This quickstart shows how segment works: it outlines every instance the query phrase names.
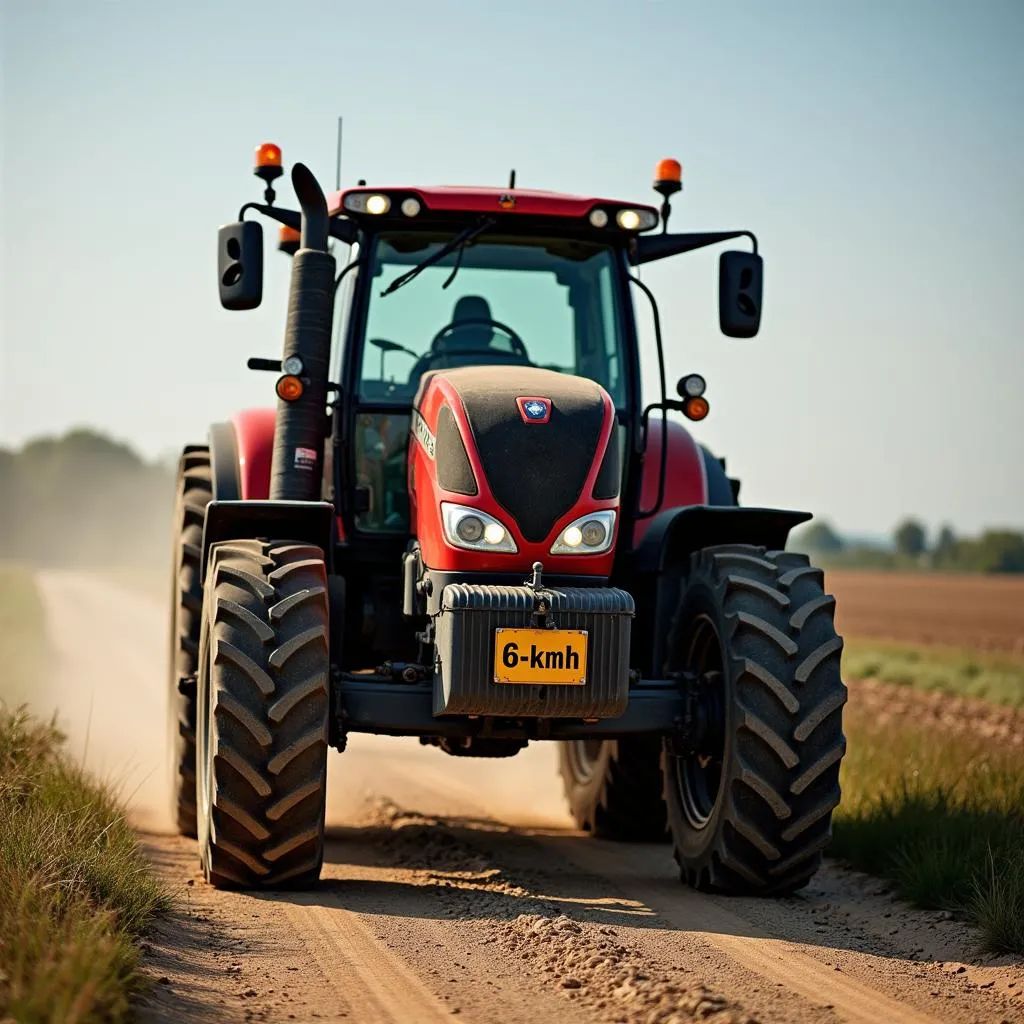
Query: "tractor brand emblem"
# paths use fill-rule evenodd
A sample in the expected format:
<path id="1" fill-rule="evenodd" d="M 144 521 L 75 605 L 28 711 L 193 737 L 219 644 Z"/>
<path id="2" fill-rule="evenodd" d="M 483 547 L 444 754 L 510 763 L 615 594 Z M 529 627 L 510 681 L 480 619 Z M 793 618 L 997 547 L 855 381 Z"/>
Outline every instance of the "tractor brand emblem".
<path id="1" fill-rule="evenodd" d="M 413 429 L 416 437 L 429 458 L 433 460 L 435 457 L 435 436 L 429 429 L 419 412 L 415 409 L 413 412 Z"/>
<path id="2" fill-rule="evenodd" d="M 499 205 L 501 209 L 508 210 L 514 209 L 516 205 L 516 199 L 514 195 L 510 193 L 502 193 L 498 200 Z"/>
<path id="3" fill-rule="evenodd" d="M 528 397 L 521 397 L 516 400 L 524 422 L 534 424 L 544 424 L 549 422 L 551 413 L 551 402 L 548 398 Z"/>

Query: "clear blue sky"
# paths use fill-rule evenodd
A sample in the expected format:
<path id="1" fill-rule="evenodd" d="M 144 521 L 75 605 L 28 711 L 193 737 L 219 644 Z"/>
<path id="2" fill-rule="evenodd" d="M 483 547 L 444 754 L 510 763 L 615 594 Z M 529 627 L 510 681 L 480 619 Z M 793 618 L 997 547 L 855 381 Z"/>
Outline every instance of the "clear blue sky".
<path id="1" fill-rule="evenodd" d="M 708 377 L 712 416 L 695 430 L 743 478 L 745 502 L 808 508 L 856 531 L 886 531 L 906 512 L 971 531 L 989 524 L 1024 525 L 1024 333 L 1020 314 L 1024 284 L 1024 3 L 931 1 L 688 3 L 681 0 L 321 3 L 6 0 L 2 7 L 3 389 L 0 404 L 0 445 L 87 423 L 158 455 L 203 437 L 207 422 L 271 399 L 272 376 L 245 371 L 246 356 L 278 354 L 285 316 L 288 258 L 270 251 L 264 307 L 252 313 L 223 312 L 216 299 L 215 230 L 260 190 L 250 171 L 253 146 L 270 139 L 332 183 L 335 116 L 345 115 L 344 180 L 502 184 L 514 165 L 522 185 L 647 200 L 655 160 L 674 155 L 684 162 L 686 190 L 674 205 L 676 229 L 750 228 L 758 234 L 766 261 L 765 326 L 752 343 L 723 338 L 716 327 L 715 252 L 681 257 L 644 272 L 660 296 L 672 377 L 696 370 Z"/>

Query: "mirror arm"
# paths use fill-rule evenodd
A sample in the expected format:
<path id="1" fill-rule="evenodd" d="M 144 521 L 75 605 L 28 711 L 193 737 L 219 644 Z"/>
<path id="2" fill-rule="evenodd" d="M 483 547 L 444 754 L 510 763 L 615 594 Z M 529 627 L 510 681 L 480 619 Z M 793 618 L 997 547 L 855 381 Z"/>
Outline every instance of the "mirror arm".
<path id="1" fill-rule="evenodd" d="M 247 361 L 247 368 L 251 370 L 277 372 L 281 372 L 282 368 L 282 361 L 279 359 L 272 359 L 260 357 L 250 357 Z"/>
<path id="2" fill-rule="evenodd" d="M 300 230 L 301 222 L 301 216 L 300 212 L 253 202 L 248 202 L 242 206 L 239 212 L 238 221 L 245 220 L 245 215 L 248 211 L 254 210 L 280 223 L 296 230 Z"/>
<path id="3" fill-rule="evenodd" d="M 248 211 L 253 210 L 297 231 L 301 231 L 301 212 L 277 207 L 254 202 L 250 202 L 243 205 L 239 212 L 238 220 L 243 221 Z M 328 230 L 330 236 L 351 245 L 356 240 L 357 230 L 355 222 L 335 217 L 330 219 Z"/>
<path id="4" fill-rule="evenodd" d="M 755 234 L 750 231 L 744 230 L 735 233 L 732 237 L 746 237 L 750 239 L 752 246 L 752 251 L 754 254 L 758 254 L 758 242 Z"/>
<path id="5" fill-rule="evenodd" d="M 637 265 L 688 252 L 735 238 L 746 237 L 751 240 L 753 253 L 758 254 L 758 244 L 756 236 L 748 230 L 737 231 L 650 235 L 635 238 L 630 246 L 629 257 L 631 264 Z"/>

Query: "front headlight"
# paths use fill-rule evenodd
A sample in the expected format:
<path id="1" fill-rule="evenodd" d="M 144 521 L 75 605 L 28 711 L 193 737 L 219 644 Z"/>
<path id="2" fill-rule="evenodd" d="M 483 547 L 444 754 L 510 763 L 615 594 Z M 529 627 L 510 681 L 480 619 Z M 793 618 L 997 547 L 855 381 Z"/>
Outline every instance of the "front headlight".
<path id="1" fill-rule="evenodd" d="M 516 553 L 517 549 L 515 542 L 506 527 L 493 517 L 478 509 L 447 502 L 441 502 L 442 519 L 445 536 L 449 543 L 457 547 L 469 550 Z"/>
<path id="2" fill-rule="evenodd" d="M 611 547 L 614 534 L 615 511 L 605 510 L 591 513 L 572 522 L 564 529 L 550 549 L 551 554 L 595 554 L 605 552 Z"/>

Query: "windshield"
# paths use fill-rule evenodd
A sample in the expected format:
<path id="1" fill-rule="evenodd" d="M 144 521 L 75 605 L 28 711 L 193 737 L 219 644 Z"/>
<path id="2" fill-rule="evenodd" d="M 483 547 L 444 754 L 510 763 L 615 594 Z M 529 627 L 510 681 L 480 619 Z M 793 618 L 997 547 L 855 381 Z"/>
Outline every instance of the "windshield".
<path id="1" fill-rule="evenodd" d="M 372 272 L 360 377 L 360 396 L 366 401 L 411 404 L 421 375 L 428 370 L 470 365 L 534 365 L 593 379 L 607 389 L 618 407 L 625 405 L 621 327 L 614 251 L 605 245 L 569 239 L 549 239 L 483 234 L 457 251 L 453 251 L 389 294 L 382 294 L 398 278 L 442 250 L 454 234 L 384 233 L 376 237 L 370 257 Z"/>

